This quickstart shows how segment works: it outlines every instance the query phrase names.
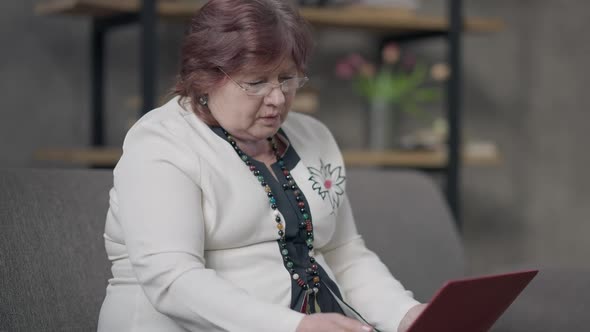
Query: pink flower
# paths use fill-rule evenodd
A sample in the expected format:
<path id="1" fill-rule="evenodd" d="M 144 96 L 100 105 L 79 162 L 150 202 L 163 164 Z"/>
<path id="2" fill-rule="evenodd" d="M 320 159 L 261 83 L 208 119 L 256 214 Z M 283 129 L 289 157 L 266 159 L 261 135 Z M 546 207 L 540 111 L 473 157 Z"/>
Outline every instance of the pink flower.
<path id="1" fill-rule="evenodd" d="M 362 56 L 357 53 L 355 53 L 348 56 L 348 63 L 354 67 L 356 69 L 360 68 L 366 61 L 365 60 Z"/>
<path id="2" fill-rule="evenodd" d="M 401 53 L 398 45 L 397 44 L 392 42 L 385 45 L 382 51 L 382 59 L 384 63 L 389 64 L 394 64 L 398 61 L 400 57 L 400 53 Z"/>
<path id="3" fill-rule="evenodd" d="M 345 59 L 345 60 L 338 62 L 336 66 L 335 72 L 336 76 L 342 79 L 350 79 L 354 76 L 355 72 L 355 68 Z"/>

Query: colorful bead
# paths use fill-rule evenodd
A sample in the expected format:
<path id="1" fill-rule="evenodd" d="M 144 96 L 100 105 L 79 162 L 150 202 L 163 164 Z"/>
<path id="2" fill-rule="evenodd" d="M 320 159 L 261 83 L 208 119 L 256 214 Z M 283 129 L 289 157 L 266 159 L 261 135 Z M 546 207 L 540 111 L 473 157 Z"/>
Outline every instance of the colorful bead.
<path id="1" fill-rule="evenodd" d="M 289 261 L 288 261 L 286 265 L 287 265 L 288 268 L 292 268 L 293 266 L 293 262 Z"/>
<path id="2" fill-rule="evenodd" d="M 298 202 L 298 207 L 302 208 L 306 205 L 305 204 L 304 202 Z"/>
<path id="3" fill-rule="evenodd" d="M 292 278 L 295 280 L 297 280 L 301 277 L 296 273 L 294 274 L 293 274 Z"/>
<path id="4" fill-rule="evenodd" d="M 283 230 L 284 227 L 282 223 L 277 223 L 277 227 L 279 230 Z"/>
<path id="5" fill-rule="evenodd" d="M 320 277 L 317 276 L 313 278 L 313 282 L 315 283 L 319 283 L 320 281 Z"/>
<path id="6" fill-rule="evenodd" d="M 287 249 L 284 249 L 281 251 L 282 255 L 287 256 L 289 252 Z"/>

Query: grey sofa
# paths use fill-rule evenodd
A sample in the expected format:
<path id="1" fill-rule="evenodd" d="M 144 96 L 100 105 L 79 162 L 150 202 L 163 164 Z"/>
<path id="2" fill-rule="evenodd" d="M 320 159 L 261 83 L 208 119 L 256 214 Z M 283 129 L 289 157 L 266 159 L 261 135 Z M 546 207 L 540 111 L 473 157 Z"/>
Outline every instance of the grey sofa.
<path id="1" fill-rule="evenodd" d="M 52 170 L 0 169 L 0 331 L 96 331 L 97 317 L 110 272 L 103 246 L 102 235 L 112 177 L 110 171 L 90 170 Z M 367 169 L 350 169 L 348 175 L 348 190 L 359 228 L 370 248 L 377 252 L 395 275 L 422 301 L 426 301 L 446 280 L 462 276 L 464 272 L 463 250 L 451 216 L 437 188 L 428 177 L 415 172 Z M 499 332 L 520 331 L 587 331 L 590 322 L 585 313 L 590 293 L 585 271 L 548 270 L 543 271 L 501 319 L 493 330 Z"/>

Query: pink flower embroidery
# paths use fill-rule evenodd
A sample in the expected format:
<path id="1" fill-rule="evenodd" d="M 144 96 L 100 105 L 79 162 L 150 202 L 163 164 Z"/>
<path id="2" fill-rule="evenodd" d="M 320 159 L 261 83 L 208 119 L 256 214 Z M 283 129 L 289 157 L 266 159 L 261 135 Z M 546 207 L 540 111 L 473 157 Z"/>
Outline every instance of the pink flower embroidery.
<path id="1" fill-rule="evenodd" d="M 313 182 L 312 189 L 316 190 L 324 201 L 327 197 L 333 209 L 336 209 L 340 204 L 340 199 L 344 192 L 344 188 L 345 176 L 342 175 L 343 170 L 342 166 L 332 168 L 331 164 L 326 164 L 320 159 L 320 168 L 308 167 L 310 174 L 309 180 Z"/>

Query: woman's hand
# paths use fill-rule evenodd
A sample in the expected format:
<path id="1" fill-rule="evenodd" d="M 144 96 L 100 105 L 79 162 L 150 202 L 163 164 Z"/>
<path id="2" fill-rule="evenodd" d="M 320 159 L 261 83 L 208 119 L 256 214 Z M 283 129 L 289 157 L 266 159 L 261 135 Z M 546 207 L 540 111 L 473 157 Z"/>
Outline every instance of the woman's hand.
<path id="1" fill-rule="evenodd" d="M 358 321 L 336 313 L 318 313 L 305 316 L 298 325 L 296 332 L 369 332 L 373 331 L 373 328 Z"/>
<path id="2" fill-rule="evenodd" d="M 428 304 L 420 304 L 414 306 L 408 310 L 408 311 L 401 321 L 399 326 L 398 328 L 398 332 L 406 332 L 419 315 L 420 315 L 427 305 Z"/>

